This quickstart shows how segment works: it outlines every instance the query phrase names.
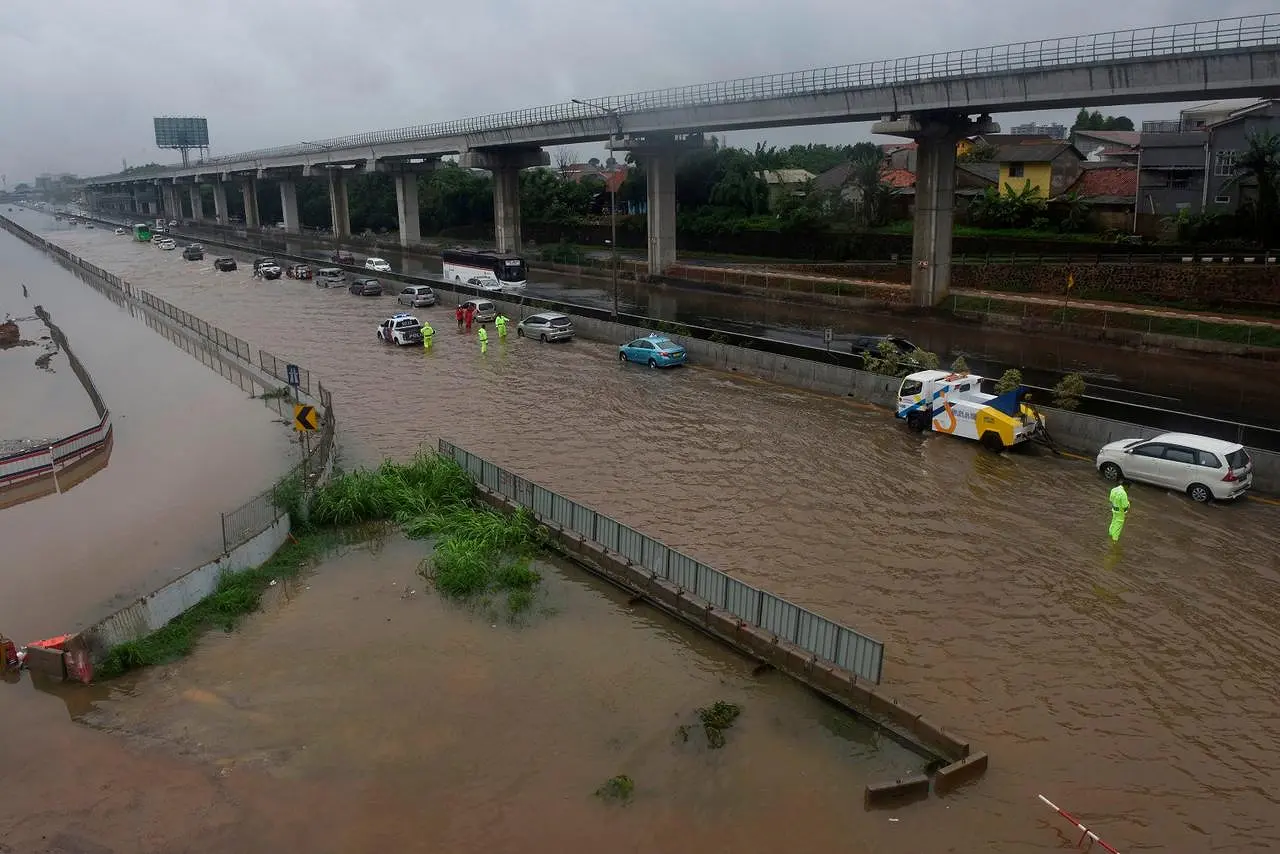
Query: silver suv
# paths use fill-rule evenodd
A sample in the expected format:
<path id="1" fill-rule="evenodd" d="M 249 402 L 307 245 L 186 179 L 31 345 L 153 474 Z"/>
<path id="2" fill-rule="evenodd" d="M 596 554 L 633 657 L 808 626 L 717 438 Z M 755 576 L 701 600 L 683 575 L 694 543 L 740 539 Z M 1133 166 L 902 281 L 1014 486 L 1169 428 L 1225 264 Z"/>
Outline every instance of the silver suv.
<path id="1" fill-rule="evenodd" d="M 398 296 L 397 301 L 401 304 L 416 308 L 434 306 L 437 302 L 437 296 L 431 287 L 422 285 L 406 286 Z"/>
<path id="2" fill-rule="evenodd" d="M 576 332 L 570 317 L 560 313 L 548 312 L 529 316 L 520 321 L 517 327 L 517 336 L 535 339 L 544 342 L 564 341 L 572 339 Z"/>

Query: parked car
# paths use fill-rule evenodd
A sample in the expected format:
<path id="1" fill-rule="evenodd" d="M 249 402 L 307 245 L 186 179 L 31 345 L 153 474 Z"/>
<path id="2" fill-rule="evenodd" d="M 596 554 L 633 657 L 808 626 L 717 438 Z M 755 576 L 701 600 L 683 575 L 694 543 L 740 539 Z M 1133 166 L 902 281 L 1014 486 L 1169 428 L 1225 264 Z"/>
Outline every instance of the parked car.
<path id="1" fill-rule="evenodd" d="M 419 285 L 405 287 L 396 298 L 398 303 L 412 307 L 427 307 L 434 306 L 437 302 L 437 296 L 431 287 Z"/>
<path id="2" fill-rule="evenodd" d="M 548 312 L 528 316 L 519 322 L 517 326 L 517 336 L 522 337 L 529 337 L 545 343 L 549 342 L 570 340 L 575 336 L 575 330 L 571 318 L 566 315 L 559 313 Z"/>
<path id="3" fill-rule="evenodd" d="M 355 260 L 354 255 L 347 250 L 337 249 L 331 255 L 331 261 L 338 264 L 355 265 Z"/>
<path id="4" fill-rule="evenodd" d="M 283 273 L 283 269 L 275 259 L 269 258 L 257 258 L 254 263 L 254 276 L 269 280 L 279 279 Z"/>
<path id="5" fill-rule="evenodd" d="M 377 279 L 366 277 L 356 277 L 351 283 L 349 287 L 349 292 L 355 295 L 368 296 L 381 296 L 384 292 L 381 284 Z"/>
<path id="6" fill-rule="evenodd" d="M 171 250 L 175 250 L 177 247 L 176 241 L 170 238 L 163 238 L 155 243 L 159 249 L 168 251 Z"/>
<path id="7" fill-rule="evenodd" d="M 329 267 L 331 268 L 321 268 L 315 272 L 314 281 L 316 286 L 325 288 L 336 287 L 340 287 L 346 283 L 347 279 L 346 273 L 342 269 Z"/>
<path id="8" fill-rule="evenodd" d="M 887 342 L 891 344 L 903 355 L 910 356 L 921 349 L 914 343 L 900 336 L 884 335 L 859 335 L 854 338 L 851 344 L 851 350 L 852 354 L 878 356 L 880 345 Z"/>
<path id="9" fill-rule="evenodd" d="M 214 260 L 213 265 L 214 269 L 221 272 L 235 271 L 237 268 L 237 263 L 235 259 L 231 257 L 219 257 Z"/>
<path id="10" fill-rule="evenodd" d="M 646 364 L 651 368 L 676 366 L 685 364 L 687 356 L 685 348 L 662 335 L 653 334 L 619 346 L 619 361 Z"/>
<path id="11" fill-rule="evenodd" d="M 500 291 L 503 285 L 496 279 L 484 277 L 473 277 L 467 280 L 466 284 L 471 287 L 482 290 L 489 291 Z"/>
<path id="12" fill-rule="evenodd" d="M 422 323 L 410 313 L 398 313 L 380 324 L 377 331 L 378 338 L 387 343 L 393 343 L 397 345 L 423 344 Z"/>
<path id="13" fill-rule="evenodd" d="M 1098 470 L 1108 481 L 1116 482 L 1123 478 L 1186 493 L 1194 501 L 1204 503 L 1214 500 L 1230 500 L 1245 494 L 1252 486 L 1253 461 L 1241 444 L 1191 434 L 1165 433 L 1150 439 L 1125 439 L 1108 443 L 1098 453 L 1095 463 Z"/>
<path id="14" fill-rule="evenodd" d="M 372 257 L 366 259 L 364 266 L 367 269 L 379 272 L 391 272 L 391 266 L 385 259 Z"/>
<path id="15" fill-rule="evenodd" d="M 184 248 L 182 254 L 184 259 L 188 261 L 194 261 L 203 260 L 204 256 L 204 251 L 202 246 L 198 244 L 193 244 Z"/>
<path id="16" fill-rule="evenodd" d="M 474 321 L 483 324 L 493 321 L 497 315 L 497 310 L 495 304 L 489 300 L 481 299 L 472 299 L 461 304 L 464 310 L 469 306 L 475 310 Z"/>
<path id="17" fill-rule="evenodd" d="M 172 228 L 176 228 L 179 224 L 177 220 L 170 220 L 168 223 L 168 227 Z"/>

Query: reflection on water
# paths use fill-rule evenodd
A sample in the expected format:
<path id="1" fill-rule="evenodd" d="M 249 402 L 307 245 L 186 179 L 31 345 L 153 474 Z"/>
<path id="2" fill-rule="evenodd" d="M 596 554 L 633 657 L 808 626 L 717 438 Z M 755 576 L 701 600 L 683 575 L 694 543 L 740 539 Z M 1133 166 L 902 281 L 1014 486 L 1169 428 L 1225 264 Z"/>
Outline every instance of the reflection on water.
<path id="1" fill-rule="evenodd" d="M 1241 851 L 1280 845 L 1274 823 L 1280 786 L 1280 668 L 1271 652 L 1280 645 L 1273 605 L 1280 590 L 1280 526 L 1274 509 L 1255 502 L 1205 508 L 1154 489 L 1136 489 L 1121 554 L 1108 551 L 1106 487 L 1086 464 L 1025 454 L 991 456 L 972 443 L 908 434 L 884 414 L 835 399 L 693 369 L 661 373 L 618 364 L 613 348 L 584 341 L 556 347 L 511 339 L 480 356 L 473 340 L 452 332 L 445 307 L 420 311 L 440 330 L 434 354 L 382 347 L 374 339 L 375 324 L 392 311 L 391 300 L 361 299 L 291 281 L 255 284 L 246 273 L 216 274 L 152 249 L 99 233 L 59 233 L 68 248 L 249 341 L 308 367 L 334 391 L 350 458 L 368 461 L 409 452 L 441 435 L 707 561 L 885 640 L 887 689 L 964 734 L 993 755 L 993 772 L 979 786 L 926 811 L 925 820 L 898 827 L 896 851 L 944 850 L 959 823 L 967 840 L 1030 849 L 1047 844 L 1032 797 L 1038 790 L 1107 829 L 1106 840 L 1121 849 L 1200 850 L 1208 833 L 1217 851 Z"/>

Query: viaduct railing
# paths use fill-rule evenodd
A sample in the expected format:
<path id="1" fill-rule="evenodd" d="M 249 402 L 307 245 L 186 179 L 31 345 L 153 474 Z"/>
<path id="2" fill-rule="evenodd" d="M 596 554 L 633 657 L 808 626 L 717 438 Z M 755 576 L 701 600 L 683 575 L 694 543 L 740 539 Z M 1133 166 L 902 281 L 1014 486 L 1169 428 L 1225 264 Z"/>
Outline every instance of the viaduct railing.
<path id="1" fill-rule="evenodd" d="M 474 481 L 532 511 L 545 522 L 560 525 L 649 570 L 716 607 L 795 645 L 868 681 L 880 683 L 883 668 L 884 648 L 881 642 L 829 620 L 706 565 L 618 521 L 508 471 L 441 438 L 438 453 L 461 464 Z"/>
<path id="2" fill-rule="evenodd" d="M 202 161 L 211 166 L 392 144 L 409 143 L 563 122 L 601 120 L 602 111 L 622 116 L 666 109 L 680 109 L 810 95 L 868 87 L 879 87 L 977 75 L 1241 49 L 1280 44 L 1280 15 L 1257 15 L 1047 39 L 736 79 L 591 99 L 589 103 L 570 102 L 423 125 L 377 131 L 227 155 Z M 168 168 L 132 172 L 127 178 L 144 178 L 167 173 Z M 86 179 L 86 183 L 122 179 L 118 174 Z"/>

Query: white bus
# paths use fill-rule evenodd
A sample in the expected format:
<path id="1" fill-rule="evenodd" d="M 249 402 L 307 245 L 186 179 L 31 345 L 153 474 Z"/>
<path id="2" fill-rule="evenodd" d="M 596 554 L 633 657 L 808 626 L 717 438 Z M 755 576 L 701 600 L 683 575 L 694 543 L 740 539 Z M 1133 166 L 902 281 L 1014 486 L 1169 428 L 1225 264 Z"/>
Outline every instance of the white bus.
<path id="1" fill-rule="evenodd" d="M 446 281 L 465 284 L 477 280 L 475 285 L 491 290 L 522 288 L 526 285 L 526 269 L 524 260 L 517 255 L 504 253 L 462 249 L 449 249 L 442 252 L 443 277 Z"/>

